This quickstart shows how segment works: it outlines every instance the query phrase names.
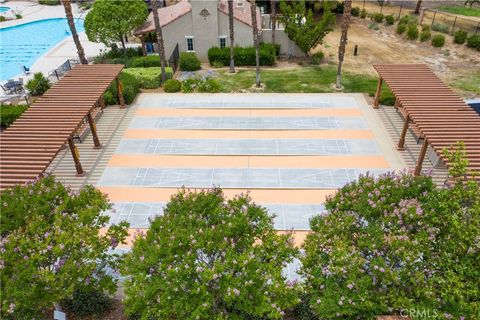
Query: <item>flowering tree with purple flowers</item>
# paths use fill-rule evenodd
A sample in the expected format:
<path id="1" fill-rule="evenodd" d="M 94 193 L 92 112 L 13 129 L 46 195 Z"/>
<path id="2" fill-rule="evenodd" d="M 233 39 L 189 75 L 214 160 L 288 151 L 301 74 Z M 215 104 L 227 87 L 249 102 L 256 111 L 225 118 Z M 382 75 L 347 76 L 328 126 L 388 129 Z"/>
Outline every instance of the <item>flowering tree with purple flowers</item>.
<path id="1" fill-rule="evenodd" d="M 264 319 L 281 319 L 285 310 L 297 302 L 295 291 L 282 274 L 283 267 L 294 258 L 297 252 L 293 245 L 291 235 L 280 235 L 273 228 L 272 218 L 265 209 L 254 204 L 248 195 L 239 195 L 227 201 L 220 188 L 203 191 L 193 192 L 182 190 L 173 196 L 164 211 L 164 215 L 154 218 L 146 235 L 138 234 L 131 252 L 125 260 L 123 274 L 129 276 L 125 286 L 127 314 L 142 319 L 247 319 L 251 317 L 260 317 Z"/>
<path id="2" fill-rule="evenodd" d="M 41 318 L 41 314 L 62 300 L 71 296 L 75 289 L 92 289 L 112 291 L 116 288 L 114 279 L 105 272 L 118 266 L 118 256 L 109 252 L 126 238 L 128 224 L 111 225 L 106 233 L 99 231 L 108 225 L 109 218 L 100 213 L 110 207 L 104 194 L 91 186 L 85 186 L 78 192 L 72 191 L 50 176 L 27 184 L 3 191 L 1 195 L 0 254 L 1 289 L 1 300 L 0 319 L 26 319 Z"/>
<path id="3" fill-rule="evenodd" d="M 431 316 L 435 311 L 440 318 L 473 319 L 480 311 L 480 291 L 477 283 L 480 278 L 480 189 L 478 183 L 465 177 L 466 165 L 463 146 L 460 144 L 455 151 L 448 153 L 452 169 L 450 173 L 454 180 L 450 186 L 437 187 L 429 176 L 416 177 L 406 172 L 397 174 L 389 173 L 374 177 L 368 174 L 345 186 L 326 201 L 327 214 L 314 217 L 311 222 L 312 233 L 308 235 L 304 245 L 305 254 L 302 259 L 309 310 L 321 319 L 366 317 L 384 314 L 398 314 L 403 309 L 430 310 Z"/>

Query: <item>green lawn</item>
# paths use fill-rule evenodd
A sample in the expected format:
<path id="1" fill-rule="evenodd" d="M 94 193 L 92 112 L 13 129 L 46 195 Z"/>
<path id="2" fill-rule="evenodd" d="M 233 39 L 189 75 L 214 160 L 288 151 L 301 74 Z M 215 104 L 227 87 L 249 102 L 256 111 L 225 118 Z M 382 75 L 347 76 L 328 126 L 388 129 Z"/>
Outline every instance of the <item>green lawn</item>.
<path id="1" fill-rule="evenodd" d="M 459 6 L 455 5 L 450 5 L 452 6 L 444 5 L 446 6 L 441 6 L 437 8 L 440 11 L 442 11 L 454 14 L 467 16 L 480 17 L 480 7 Z"/>
<path id="2" fill-rule="evenodd" d="M 336 66 L 330 65 L 318 67 L 300 67 L 293 69 L 271 70 L 261 70 L 261 80 L 266 86 L 266 92 L 276 92 L 293 93 L 297 92 L 306 93 L 322 93 L 335 92 L 332 86 L 335 82 L 336 78 Z M 343 92 L 352 93 L 369 93 L 372 97 L 377 87 L 378 78 L 368 75 L 355 74 L 344 72 L 342 83 L 344 87 Z M 247 89 L 253 86 L 255 78 L 255 71 L 251 70 L 241 70 L 234 74 L 230 74 L 227 72 L 220 72 L 218 78 L 222 85 L 225 92 L 237 92 L 243 89 Z M 382 91 L 381 101 L 385 104 L 393 104 L 394 100 L 393 96 L 385 85 Z"/>

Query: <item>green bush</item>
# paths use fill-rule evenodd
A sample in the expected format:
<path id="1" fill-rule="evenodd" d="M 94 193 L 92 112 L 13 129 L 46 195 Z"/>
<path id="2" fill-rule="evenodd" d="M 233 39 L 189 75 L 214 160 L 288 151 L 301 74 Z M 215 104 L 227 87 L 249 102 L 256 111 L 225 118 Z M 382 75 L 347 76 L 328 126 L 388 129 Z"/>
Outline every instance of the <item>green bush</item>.
<path id="1" fill-rule="evenodd" d="M 28 109 L 28 106 L 24 105 L 5 105 L 1 104 L 0 107 L 0 124 L 2 128 L 5 128 L 9 126 L 18 118 Z"/>
<path id="2" fill-rule="evenodd" d="M 431 30 L 429 25 L 423 25 L 421 30 L 424 31 L 430 31 Z"/>
<path id="3" fill-rule="evenodd" d="M 398 34 L 402 34 L 405 33 L 405 32 L 407 28 L 407 24 L 403 23 L 401 23 L 399 22 L 397 26 L 396 31 Z"/>
<path id="4" fill-rule="evenodd" d="M 219 81 L 213 78 L 208 78 L 198 83 L 198 92 L 205 93 L 216 93 L 221 92 L 222 87 Z"/>
<path id="5" fill-rule="evenodd" d="M 420 41 L 423 42 L 427 41 L 431 39 L 431 32 L 429 30 L 425 30 L 420 33 Z"/>
<path id="6" fill-rule="evenodd" d="M 467 46 L 475 49 L 480 50 L 480 35 L 473 35 L 469 37 L 467 41 Z"/>
<path id="7" fill-rule="evenodd" d="M 395 19 L 393 15 L 389 15 L 385 16 L 385 24 L 388 25 L 393 25 L 395 21 Z"/>
<path id="8" fill-rule="evenodd" d="M 223 63 L 220 61 L 213 61 L 212 66 L 215 68 L 220 68 L 224 67 Z"/>
<path id="9" fill-rule="evenodd" d="M 286 280 L 281 270 L 298 255 L 290 234 L 283 235 L 274 230 L 273 220 L 265 208 L 255 204 L 249 196 L 245 194 L 227 199 L 221 190 L 215 188 L 206 190 L 192 191 L 181 190 L 170 198 L 161 215 L 155 216 L 145 236 L 137 236 L 131 250 L 126 256 L 121 273 L 128 278 L 124 283 L 126 297 L 124 301 L 126 314 L 139 316 L 143 319 L 197 319 L 235 319 L 282 319 L 284 312 L 297 302 L 296 291 Z"/>
<path id="10" fill-rule="evenodd" d="M 16 13 L 15 15 L 16 19 L 21 19 L 24 17 L 20 14 Z"/>
<path id="11" fill-rule="evenodd" d="M 360 17 L 361 19 L 365 19 L 367 16 L 367 11 L 365 9 L 362 9 L 361 13 L 360 11 Z"/>
<path id="12" fill-rule="evenodd" d="M 450 27 L 448 25 L 440 23 L 433 23 L 431 27 L 432 30 L 435 31 L 447 34 L 450 32 Z"/>
<path id="13" fill-rule="evenodd" d="M 478 231 L 480 227 L 480 190 L 478 182 L 464 180 L 465 162 L 452 159 L 465 159 L 463 151 L 459 154 L 447 156 L 454 169 L 449 172 L 455 179 L 454 185 L 449 187 L 437 187 L 430 176 L 415 176 L 405 173 L 401 174 L 389 173 L 374 177 L 368 174 L 343 187 L 325 202 L 327 213 L 314 217 L 310 220 L 311 230 L 304 243 L 304 254 L 300 273 L 304 279 L 309 310 L 322 319 L 372 319 L 381 314 L 397 314 L 401 309 L 436 310 L 440 316 L 435 319 L 475 319 L 480 311 L 478 300 L 478 279 L 480 275 L 479 260 Z"/>
<path id="14" fill-rule="evenodd" d="M 121 71 L 119 78 L 122 85 L 123 89 L 122 93 L 126 104 L 131 104 L 134 100 L 139 91 L 140 87 L 138 80 L 131 74 Z M 107 90 L 104 95 L 105 103 L 108 105 L 114 105 L 118 104 L 118 94 L 116 85 L 113 83 Z"/>
<path id="15" fill-rule="evenodd" d="M 87 288 L 83 288 L 81 289 L 76 289 L 73 294 L 71 298 L 62 301 L 62 306 L 68 311 L 78 317 L 96 316 L 100 316 L 112 309 L 112 299 L 107 295 L 101 291 Z"/>
<path id="16" fill-rule="evenodd" d="M 149 55 L 151 56 L 146 56 L 134 57 L 127 62 L 126 67 L 127 68 L 141 68 L 156 67 L 160 67 L 161 65 L 160 57 L 157 55 Z"/>
<path id="17" fill-rule="evenodd" d="M 409 14 L 404 16 L 399 19 L 399 24 L 408 24 L 413 23 L 417 24 L 417 16 Z"/>
<path id="18" fill-rule="evenodd" d="M 50 87 L 50 81 L 40 72 L 36 73 L 35 72 L 33 79 L 29 80 L 26 84 L 25 86 L 28 90 L 32 96 L 40 96 L 44 94 Z"/>
<path id="19" fill-rule="evenodd" d="M 149 67 L 147 68 L 127 68 L 122 71 L 125 73 L 131 75 L 135 78 L 138 83 L 139 87 L 143 89 L 151 89 L 160 87 L 161 83 L 161 67 Z M 165 71 L 168 79 L 172 78 L 172 69 L 168 66 Z"/>
<path id="20" fill-rule="evenodd" d="M 5 16 L 1 15 L 0 16 L 0 22 L 8 21 L 7 20 L 7 18 Z"/>
<path id="21" fill-rule="evenodd" d="M 463 44 L 466 42 L 468 35 L 468 34 L 466 31 L 462 30 L 457 30 L 454 34 L 454 42 L 458 44 Z"/>
<path id="22" fill-rule="evenodd" d="M 445 37 L 446 36 L 437 34 L 432 37 L 431 42 L 432 46 L 437 47 L 443 47 L 445 43 Z"/>
<path id="23" fill-rule="evenodd" d="M 371 16 L 372 21 L 376 22 L 377 23 L 382 23 L 384 19 L 384 15 L 381 13 L 373 13 Z"/>
<path id="24" fill-rule="evenodd" d="M 181 71 L 195 71 L 200 69 L 201 67 L 201 63 L 195 53 L 191 52 L 181 52 L 180 55 L 179 66 Z"/>
<path id="25" fill-rule="evenodd" d="M 321 51 L 315 52 L 317 53 L 312 54 L 311 59 L 311 64 L 318 65 L 323 61 L 324 57 L 324 53 Z"/>
<path id="26" fill-rule="evenodd" d="M 234 47 L 234 58 L 236 66 L 252 66 L 256 65 L 255 56 L 255 47 Z M 262 43 L 260 46 L 259 55 L 260 65 L 267 65 L 272 66 L 276 61 L 276 51 L 281 48 L 278 46 L 273 46 L 272 44 Z M 209 61 L 212 66 L 214 62 L 221 62 L 224 66 L 228 66 L 230 63 L 230 53 L 229 48 L 223 48 L 213 47 L 208 50 L 208 57 Z"/>
<path id="27" fill-rule="evenodd" d="M 408 39 L 411 40 L 417 40 L 419 35 L 419 31 L 417 25 L 412 23 L 407 26 L 407 32 L 406 34 Z"/>
<path id="28" fill-rule="evenodd" d="M 181 89 L 181 82 L 175 79 L 168 79 L 164 84 L 164 91 L 170 93 L 179 92 Z"/>
<path id="29" fill-rule="evenodd" d="M 38 0 L 38 3 L 42 5 L 47 5 L 51 6 L 56 5 L 60 5 L 60 0 Z"/>
<path id="30" fill-rule="evenodd" d="M 358 17 L 360 15 L 360 11 L 361 11 L 359 7 L 352 7 L 351 10 L 351 15 L 355 17 Z"/>

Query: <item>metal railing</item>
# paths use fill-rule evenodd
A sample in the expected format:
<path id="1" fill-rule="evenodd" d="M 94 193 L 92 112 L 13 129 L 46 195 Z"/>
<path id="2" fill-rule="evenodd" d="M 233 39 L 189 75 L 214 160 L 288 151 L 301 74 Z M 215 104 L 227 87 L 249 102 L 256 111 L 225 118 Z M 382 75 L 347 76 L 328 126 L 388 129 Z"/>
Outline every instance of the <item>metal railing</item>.
<path id="1" fill-rule="evenodd" d="M 80 64 L 80 61 L 76 59 L 68 59 L 60 66 L 48 74 L 47 78 L 56 81 L 60 80 L 61 77 L 66 73 L 71 70 L 74 65 L 79 64 Z"/>
<path id="2" fill-rule="evenodd" d="M 178 42 L 168 60 L 169 65 L 172 69 L 172 73 L 174 74 L 177 71 L 179 63 L 179 51 Z"/>

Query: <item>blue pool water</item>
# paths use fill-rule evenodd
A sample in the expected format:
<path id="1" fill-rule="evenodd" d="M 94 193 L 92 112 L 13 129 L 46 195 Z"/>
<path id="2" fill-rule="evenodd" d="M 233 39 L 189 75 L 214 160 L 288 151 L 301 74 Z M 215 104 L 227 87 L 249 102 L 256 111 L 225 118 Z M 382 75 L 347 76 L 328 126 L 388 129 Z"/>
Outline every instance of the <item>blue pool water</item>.
<path id="1" fill-rule="evenodd" d="M 71 37 L 70 31 L 66 18 L 55 18 L 36 21 L 19 25 L 0 29 L 0 80 L 6 80 L 15 76 L 23 72 L 22 66 L 24 65 L 30 68 L 36 60 L 50 49 L 67 37 Z M 84 31 L 83 20 L 75 20 L 77 32 L 79 33 Z"/>
<path id="2" fill-rule="evenodd" d="M 6 12 L 10 10 L 10 7 L 0 6 L 0 13 Z"/>

